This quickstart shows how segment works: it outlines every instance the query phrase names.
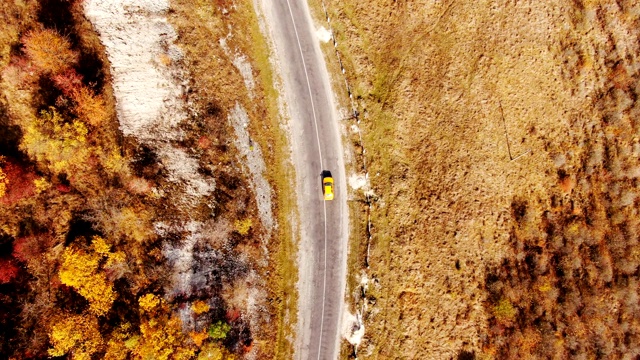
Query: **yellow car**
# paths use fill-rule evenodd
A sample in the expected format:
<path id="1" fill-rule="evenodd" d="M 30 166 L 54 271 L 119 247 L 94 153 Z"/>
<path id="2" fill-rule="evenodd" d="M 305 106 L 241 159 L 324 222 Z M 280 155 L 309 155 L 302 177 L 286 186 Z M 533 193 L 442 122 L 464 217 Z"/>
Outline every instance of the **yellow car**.
<path id="1" fill-rule="evenodd" d="M 334 196 L 334 181 L 329 171 L 326 172 L 323 172 L 322 185 L 324 200 L 333 200 Z"/>

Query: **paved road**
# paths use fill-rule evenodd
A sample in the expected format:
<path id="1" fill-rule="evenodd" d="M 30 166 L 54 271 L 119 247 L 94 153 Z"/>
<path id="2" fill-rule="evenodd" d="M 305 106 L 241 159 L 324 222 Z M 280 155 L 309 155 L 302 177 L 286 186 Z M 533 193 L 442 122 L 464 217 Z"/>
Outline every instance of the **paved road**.
<path id="1" fill-rule="evenodd" d="M 305 0 L 263 0 L 263 10 L 274 41 L 284 83 L 285 97 L 291 117 L 293 160 L 297 175 L 297 185 L 301 231 L 300 247 L 299 322 L 296 359 L 337 359 L 340 339 L 340 320 L 342 316 L 345 285 L 347 239 L 348 235 L 348 209 L 346 203 L 346 186 L 342 146 L 335 107 L 326 68 Z M 336 183 L 334 200 L 325 202 L 322 198 L 320 174 L 324 170 L 330 171 Z"/>

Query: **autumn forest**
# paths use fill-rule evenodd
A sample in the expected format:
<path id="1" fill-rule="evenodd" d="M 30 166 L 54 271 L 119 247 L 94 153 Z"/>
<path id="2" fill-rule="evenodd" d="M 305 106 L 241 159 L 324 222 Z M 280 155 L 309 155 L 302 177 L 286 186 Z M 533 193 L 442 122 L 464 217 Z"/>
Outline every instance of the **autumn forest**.
<path id="1" fill-rule="evenodd" d="M 30 358 L 65 357 L 73 359 L 105 358 L 186 359 L 190 358 L 229 359 L 251 350 L 255 335 L 245 310 L 247 277 L 266 268 L 255 265 L 248 254 L 255 251 L 260 228 L 255 221 L 255 202 L 245 190 L 247 183 L 238 167 L 230 166 L 235 160 L 229 137 L 225 137 L 225 111 L 213 104 L 181 129 L 186 135 L 172 146 L 188 150 L 198 161 L 203 178 L 212 179 L 211 171 L 204 164 L 215 162 L 221 166 L 215 192 L 198 198 L 185 196 L 180 184 L 172 181 L 154 146 L 123 136 L 118 127 L 108 61 L 99 39 L 82 12 L 81 1 L 47 0 L 1 3 L 0 12 L 4 22 L 0 42 L 0 349 L 3 358 Z"/>

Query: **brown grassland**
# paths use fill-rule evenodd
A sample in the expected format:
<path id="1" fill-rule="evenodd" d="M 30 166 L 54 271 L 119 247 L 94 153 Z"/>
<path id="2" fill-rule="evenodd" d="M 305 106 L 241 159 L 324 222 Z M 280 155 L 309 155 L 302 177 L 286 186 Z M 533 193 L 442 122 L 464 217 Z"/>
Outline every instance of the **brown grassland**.
<path id="1" fill-rule="evenodd" d="M 329 1 L 325 3 L 361 118 L 370 182 L 377 196 L 372 211 L 373 235 L 368 267 L 364 265 L 367 245 L 364 231 L 357 229 L 350 261 L 350 300 L 355 310 L 364 308 L 365 336 L 357 351 L 358 358 L 411 359 L 635 358 L 640 355 L 639 251 L 638 182 L 640 175 L 640 75 L 640 6 L 634 1 L 430 1 Z M 371 279 L 366 289 L 359 287 L 361 270 Z M 353 356 L 354 349 L 344 345 L 342 356 Z"/>
<path id="2" fill-rule="evenodd" d="M 287 143 L 278 125 L 279 117 L 267 49 L 250 2 L 176 0 L 171 5 L 168 18 L 179 34 L 177 43 L 185 53 L 184 63 L 173 65 L 167 56 L 164 66 L 185 66 L 191 80 L 185 100 L 190 106 L 189 118 L 180 125 L 185 135 L 176 145 L 198 159 L 202 175 L 216 182 L 216 192 L 191 204 L 180 202 L 181 184 L 170 182 L 154 150 L 120 133 L 116 116 L 109 61 L 94 29 L 82 13 L 82 0 L 45 0 L 37 1 L 4 1 L 0 5 L 3 26 L 0 32 L 0 353 L 2 358 L 42 358 L 46 357 L 123 359 L 130 358 L 177 359 L 233 359 L 252 351 L 258 358 L 291 357 L 291 322 L 295 320 L 295 297 L 286 297 L 296 282 L 291 257 L 296 255 L 289 229 L 280 226 L 264 244 L 262 228 L 248 178 L 233 142 L 235 136 L 226 116 L 236 102 L 244 106 L 252 122 L 249 131 L 267 158 L 268 178 L 277 197 L 274 208 L 278 222 L 284 223 L 292 201 L 282 189 L 290 187 L 291 175 L 281 152 Z M 177 224 L 195 221 L 203 225 L 204 239 L 193 252 L 195 262 L 192 277 L 202 279 L 200 285 L 180 294 L 171 294 L 171 264 L 163 250 L 183 243 L 190 231 L 176 228 L 159 235 L 153 225 L 163 222 Z M 252 67 L 256 85 L 252 99 L 230 57 L 217 41 L 225 36 L 233 54 L 244 54 Z M 248 313 L 246 303 L 250 285 L 267 292 L 257 314 Z M 262 282 L 248 284 L 248 274 L 255 271 Z M 264 259 L 264 245 L 271 258 Z"/>

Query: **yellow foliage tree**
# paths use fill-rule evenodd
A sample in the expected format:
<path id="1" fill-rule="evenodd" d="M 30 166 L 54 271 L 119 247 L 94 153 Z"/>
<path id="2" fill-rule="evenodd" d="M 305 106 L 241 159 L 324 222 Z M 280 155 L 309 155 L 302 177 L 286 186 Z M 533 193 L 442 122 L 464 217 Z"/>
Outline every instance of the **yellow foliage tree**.
<path id="1" fill-rule="evenodd" d="M 163 317 L 149 319 L 142 322 L 140 329 L 141 334 L 133 351 L 134 355 L 139 358 L 145 359 L 168 360 L 166 359 L 182 360 L 191 359 L 195 354 L 195 350 L 187 346 L 188 340 L 187 336 L 183 333 L 180 319 L 175 317 L 168 319 Z"/>
<path id="2" fill-rule="evenodd" d="M 48 350 L 49 355 L 56 357 L 70 353 L 73 360 L 90 360 L 92 355 L 100 351 L 104 344 L 103 338 L 100 334 L 97 318 L 90 314 L 84 314 L 80 315 L 70 314 L 56 320 L 52 326 L 49 335 L 52 348 Z"/>
<path id="3" fill-rule="evenodd" d="M 129 358 L 129 354 L 130 350 L 127 346 L 127 341 L 131 336 L 130 331 L 131 327 L 129 323 L 126 323 L 122 325 L 110 335 L 110 338 L 107 343 L 106 350 L 104 357 L 104 360 L 125 360 Z"/>
<path id="4" fill-rule="evenodd" d="M 248 218 L 244 220 L 236 220 L 234 224 L 236 231 L 242 235 L 247 235 L 252 225 L 252 219 Z"/>
<path id="5" fill-rule="evenodd" d="M 157 306 L 161 304 L 161 299 L 156 296 L 157 295 L 151 294 L 147 294 L 145 295 L 140 297 L 138 301 L 139 301 L 140 308 L 144 311 L 150 312 L 150 311 L 154 310 Z"/>
<path id="6" fill-rule="evenodd" d="M 55 31 L 48 29 L 43 30 L 36 30 L 28 32 L 23 38 L 24 50 L 28 57 L 41 72 L 48 73 L 57 74 L 67 69 L 79 61 L 77 52 L 73 51 L 69 42 Z"/>
<path id="7" fill-rule="evenodd" d="M 59 273 L 59 278 L 62 283 L 75 289 L 81 295 L 89 301 L 90 309 L 95 315 L 103 315 L 107 313 L 116 297 L 116 293 L 113 291 L 112 284 L 108 282 L 104 273 L 100 272 L 99 265 L 104 255 L 96 252 L 89 253 L 76 249 L 66 248 L 63 255 L 63 261 Z"/>
<path id="8" fill-rule="evenodd" d="M 125 158 L 121 155 L 119 151 L 114 149 L 110 152 L 104 151 L 101 152 L 101 156 L 102 164 L 107 171 L 113 175 L 119 175 L 124 176 L 128 175 L 128 163 Z"/>
<path id="9" fill-rule="evenodd" d="M 69 172 L 80 169 L 85 168 L 91 150 L 87 145 L 86 137 L 88 133 L 86 126 L 80 121 L 76 120 L 69 123 L 63 121 L 59 113 L 52 108 L 48 111 L 42 111 L 39 117 L 35 118 L 24 130 L 22 145 L 25 150 L 39 162 L 43 162 L 48 163 L 51 170 L 56 174 L 64 171 Z"/>
<path id="10" fill-rule="evenodd" d="M 92 239 L 92 247 L 95 252 L 105 257 L 107 257 L 107 261 L 105 265 L 106 268 L 116 265 L 125 261 L 127 256 L 123 252 L 119 251 L 115 252 L 111 252 L 111 245 L 107 244 L 103 238 L 95 235 Z"/>
<path id="11" fill-rule="evenodd" d="M 202 350 L 198 355 L 197 360 L 234 360 L 235 358 L 232 353 L 231 355 L 227 349 L 217 343 L 213 342 L 214 343 L 209 343 L 204 346 Z"/>
<path id="12" fill-rule="evenodd" d="M 111 245 L 107 244 L 103 237 L 98 236 L 94 236 L 92 239 L 92 247 L 93 249 L 96 253 L 104 256 L 108 256 L 110 253 Z"/>

